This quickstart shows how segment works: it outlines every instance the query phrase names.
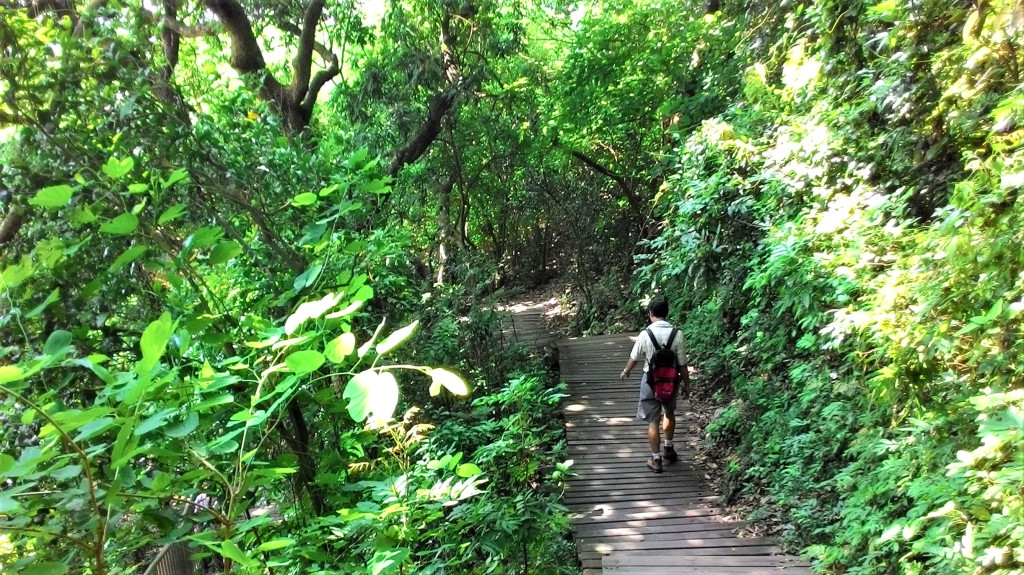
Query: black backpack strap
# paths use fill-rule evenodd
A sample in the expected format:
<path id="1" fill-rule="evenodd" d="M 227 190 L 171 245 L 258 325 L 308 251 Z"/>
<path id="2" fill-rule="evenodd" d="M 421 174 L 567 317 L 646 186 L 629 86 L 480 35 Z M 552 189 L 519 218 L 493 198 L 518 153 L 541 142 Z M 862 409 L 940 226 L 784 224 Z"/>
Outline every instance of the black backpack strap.
<path id="1" fill-rule="evenodd" d="M 671 349 L 672 344 L 678 330 L 674 328 L 673 328 L 667 341 L 667 342 L 664 347 L 667 349 Z"/>
<path id="2" fill-rule="evenodd" d="M 662 347 L 657 341 L 651 329 L 647 327 L 646 331 L 656 351 L 661 351 Z"/>

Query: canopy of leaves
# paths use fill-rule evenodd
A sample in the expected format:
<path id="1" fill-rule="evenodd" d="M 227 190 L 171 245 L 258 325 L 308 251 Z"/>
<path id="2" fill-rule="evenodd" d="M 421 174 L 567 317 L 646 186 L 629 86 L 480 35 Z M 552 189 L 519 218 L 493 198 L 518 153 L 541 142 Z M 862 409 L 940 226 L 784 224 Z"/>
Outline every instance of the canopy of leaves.
<path id="1" fill-rule="evenodd" d="M 517 377 L 525 358 L 500 350 L 492 299 L 497 289 L 563 281 L 578 331 L 633 327 L 636 301 L 659 291 L 669 296 L 701 374 L 701 394 L 726 404 L 707 431 L 712 445 L 728 456 L 727 499 L 750 499 L 824 573 L 1016 573 L 1024 564 L 1021 332 L 1024 262 L 1021 258 L 1021 59 L 1024 13 L 1018 2 L 863 1 L 753 2 L 415 0 L 370 2 L 195 0 L 84 2 L 0 2 L 0 446 L 0 566 L 24 574 L 87 565 L 91 573 L 141 572 L 161 546 L 180 539 L 224 573 L 529 572 L 535 564 L 574 570 L 557 495 L 562 477 L 556 391 L 543 377 Z"/>

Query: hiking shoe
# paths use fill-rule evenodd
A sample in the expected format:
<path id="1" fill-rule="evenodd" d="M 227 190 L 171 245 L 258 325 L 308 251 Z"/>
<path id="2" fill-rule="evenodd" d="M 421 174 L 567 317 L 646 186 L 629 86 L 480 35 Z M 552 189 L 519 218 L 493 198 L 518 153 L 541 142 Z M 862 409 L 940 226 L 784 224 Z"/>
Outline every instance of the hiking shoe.
<path id="1" fill-rule="evenodd" d="M 656 459 L 652 456 L 647 463 L 647 467 L 656 473 L 662 473 L 663 469 L 661 459 Z"/>
<path id="2" fill-rule="evenodd" d="M 678 459 L 678 455 L 673 446 L 663 446 L 662 455 L 665 460 L 669 462 L 677 462 L 679 458 Z"/>

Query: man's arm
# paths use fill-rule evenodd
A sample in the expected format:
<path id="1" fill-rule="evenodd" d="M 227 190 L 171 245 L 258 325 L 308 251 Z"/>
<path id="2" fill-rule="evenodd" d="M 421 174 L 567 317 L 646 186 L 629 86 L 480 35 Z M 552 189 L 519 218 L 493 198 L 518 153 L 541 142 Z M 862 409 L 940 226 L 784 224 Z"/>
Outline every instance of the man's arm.
<path id="1" fill-rule="evenodd" d="M 630 372 L 637 362 L 635 359 L 630 358 L 627 362 L 625 367 L 620 374 L 620 380 L 624 380 L 629 377 Z"/>

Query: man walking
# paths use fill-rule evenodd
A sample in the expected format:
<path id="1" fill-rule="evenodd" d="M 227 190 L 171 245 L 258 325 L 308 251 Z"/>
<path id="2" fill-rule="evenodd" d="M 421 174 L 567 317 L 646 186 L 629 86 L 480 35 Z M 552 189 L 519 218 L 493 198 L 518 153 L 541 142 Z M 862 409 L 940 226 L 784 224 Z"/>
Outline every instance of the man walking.
<path id="1" fill-rule="evenodd" d="M 690 384 L 684 345 L 681 336 L 675 328 L 664 319 L 668 316 L 668 304 L 666 298 L 658 297 L 651 301 L 648 307 L 648 315 L 651 322 L 647 329 L 638 334 L 626 365 L 620 374 L 620 380 L 625 380 L 637 362 L 642 362 L 644 372 L 640 385 L 640 396 L 637 414 L 637 418 L 648 422 L 648 438 L 652 454 L 647 463 L 648 468 L 657 473 L 662 473 L 662 458 L 672 463 L 679 459 L 673 445 L 676 401 L 681 393 L 684 398 L 688 397 Z M 656 349 L 666 347 L 674 353 L 678 363 L 682 386 L 678 386 L 668 402 L 663 403 L 656 398 L 652 386 L 648 384 L 650 359 L 654 356 Z M 664 430 L 664 442 L 661 438 L 660 430 Z M 652 341 L 652 334 L 656 341 Z"/>

